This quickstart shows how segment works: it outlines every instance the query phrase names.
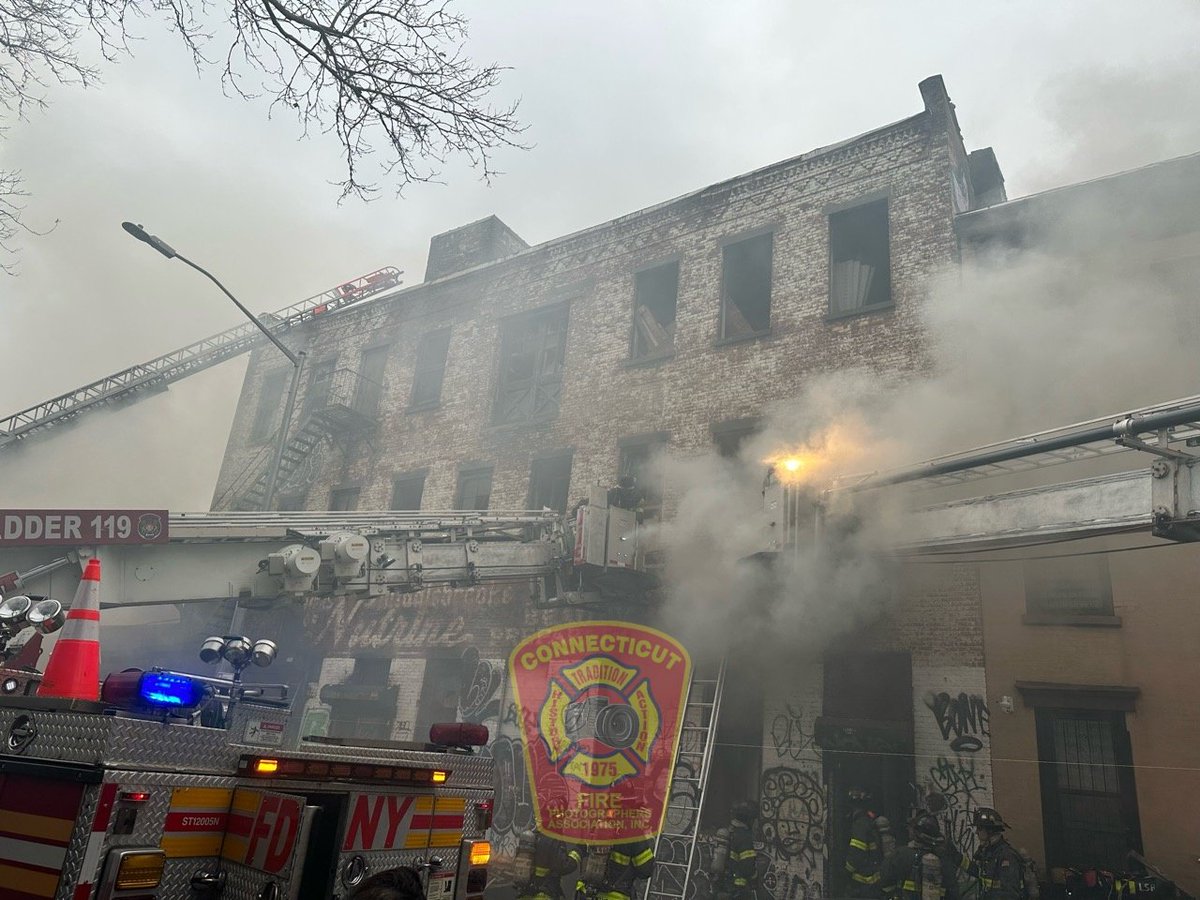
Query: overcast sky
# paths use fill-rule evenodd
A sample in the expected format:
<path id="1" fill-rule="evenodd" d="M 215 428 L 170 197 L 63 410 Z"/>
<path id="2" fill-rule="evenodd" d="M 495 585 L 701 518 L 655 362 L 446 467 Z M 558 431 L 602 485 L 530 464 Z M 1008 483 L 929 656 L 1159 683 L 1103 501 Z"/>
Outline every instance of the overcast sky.
<path id="1" fill-rule="evenodd" d="M 118 227 L 124 218 L 138 221 L 214 272 L 256 312 L 275 309 L 387 264 L 401 266 L 408 285 L 421 280 L 429 236 L 495 212 L 531 245 L 914 114 L 922 108 L 916 83 L 932 73 L 944 75 L 969 149 L 994 146 L 1012 197 L 1200 150 L 1200 1 L 1158 0 L 1135 7 L 1125 0 L 991 2 L 746 0 L 724 4 L 616 1 L 603 4 L 476 1 L 459 5 L 471 19 L 470 52 L 508 66 L 497 102 L 519 98 L 530 151 L 501 151 L 494 162 L 503 173 L 489 187 L 461 163 L 444 168 L 441 184 L 413 185 L 402 198 L 337 204 L 338 145 L 321 135 L 304 141 L 286 114 L 269 121 L 265 105 L 224 97 L 217 72 L 197 72 L 173 36 L 147 22 L 132 57 L 105 68 L 102 86 L 51 88 L 49 109 L 12 124 L 0 143 L 0 168 L 21 169 L 29 192 L 26 223 L 49 234 L 22 238 L 17 278 L 0 277 L 0 414 L 7 414 L 239 322 L 238 312 L 207 281 L 128 238 Z M 188 380 L 126 411 L 97 415 L 86 424 L 0 458 L 0 506 L 166 506 L 175 510 L 207 508 L 244 367 L 242 360 Z"/>

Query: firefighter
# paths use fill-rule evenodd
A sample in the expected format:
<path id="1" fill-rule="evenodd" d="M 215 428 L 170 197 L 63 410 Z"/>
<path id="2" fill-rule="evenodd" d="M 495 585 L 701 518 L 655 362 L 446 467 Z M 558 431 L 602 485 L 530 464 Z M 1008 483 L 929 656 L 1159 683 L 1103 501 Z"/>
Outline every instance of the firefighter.
<path id="1" fill-rule="evenodd" d="M 964 854 L 958 853 L 960 864 L 972 878 L 976 878 L 979 888 L 977 900 L 1025 900 L 1026 895 L 1024 863 L 1018 851 L 1011 846 L 1004 837 L 1004 830 L 1009 828 L 995 809 L 981 807 L 974 811 L 973 821 L 979 845 L 972 859 L 968 861 Z"/>
<path id="2" fill-rule="evenodd" d="M 909 825 L 910 842 L 885 859 L 881 871 L 880 885 L 883 895 L 891 900 L 958 900 L 957 870 L 959 866 L 959 854 L 950 851 L 943 837 L 937 819 L 928 812 L 917 813 Z"/>
<path id="3" fill-rule="evenodd" d="M 518 893 L 518 900 L 563 900 L 562 878 L 579 864 L 580 856 L 579 850 L 539 832 L 534 836 L 532 856 L 531 876 Z"/>
<path id="4" fill-rule="evenodd" d="M 728 839 L 728 857 L 724 875 L 725 889 L 722 893 L 726 894 L 733 900 L 753 900 L 757 895 L 757 859 L 752 830 L 758 815 L 758 805 L 752 801 L 741 801 L 731 808 L 731 821 Z"/>
<path id="5" fill-rule="evenodd" d="M 882 896 L 880 889 L 880 871 L 882 863 L 882 854 L 875 812 L 870 809 L 870 794 L 864 789 L 855 785 L 846 792 L 852 808 L 849 817 L 850 835 L 845 864 L 847 876 L 847 896 L 867 900 L 873 900 Z"/>
<path id="6" fill-rule="evenodd" d="M 630 900 L 636 880 L 649 878 L 653 870 L 654 858 L 653 843 L 650 839 L 613 846 L 609 851 L 606 858 L 603 878 L 594 895 L 597 900 Z M 589 893 L 586 885 L 581 884 L 583 893 Z"/>
<path id="7" fill-rule="evenodd" d="M 643 518 L 645 496 L 643 491 L 638 486 L 636 477 L 631 474 L 626 474 L 619 477 L 617 485 L 609 489 L 607 496 L 608 504 L 613 507 L 635 511 L 637 522 L 641 523 Z"/>

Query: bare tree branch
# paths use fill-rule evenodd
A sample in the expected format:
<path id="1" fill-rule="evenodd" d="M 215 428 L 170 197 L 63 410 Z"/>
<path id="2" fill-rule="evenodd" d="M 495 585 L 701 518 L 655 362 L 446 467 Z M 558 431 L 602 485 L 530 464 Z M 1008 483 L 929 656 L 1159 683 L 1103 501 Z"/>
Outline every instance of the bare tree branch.
<path id="1" fill-rule="evenodd" d="M 269 98 L 271 112 L 282 106 L 295 114 L 303 132 L 333 133 L 342 146 L 345 171 L 338 183 L 343 195 L 369 198 L 388 185 L 399 192 L 408 184 L 436 179 L 438 169 L 451 155 L 463 155 L 489 179 L 495 174 L 490 155 L 502 146 L 520 147 L 516 105 L 496 108 L 488 102 L 502 69 L 496 64 L 477 65 L 465 53 L 466 21 L 451 10 L 452 0 L 231 0 L 225 5 L 206 0 L 0 0 L 0 108 L 20 117 L 31 107 L 45 106 L 42 90 L 51 82 L 93 85 L 100 73 L 80 60 L 77 48 L 88 33 L 96 41 L 103 59 L 110 62 L 130 51 L 130 41 L 137 38 L 134 19 L 158 18 L 177 34 L 199 69 L 211 65 L 204 51 L 215 39 L 205 25 L 222 12 L 233 35 L 225 50 L 222 77 L 227 89 L 245 99 Z M 20 230 L 20 179 L 15 173 L 0 173 L 0 250 Z"/>

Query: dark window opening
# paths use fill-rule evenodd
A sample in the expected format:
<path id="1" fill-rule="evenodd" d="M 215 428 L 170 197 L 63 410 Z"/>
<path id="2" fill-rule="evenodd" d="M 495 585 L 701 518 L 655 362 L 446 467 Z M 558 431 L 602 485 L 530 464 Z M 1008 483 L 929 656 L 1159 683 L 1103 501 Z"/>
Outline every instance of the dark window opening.
<path id="1" fill-rule="evenodd" d="M 668 353 L 673 347 L 675 328 L 679 273 L 679 263 L 673 262 L 637 273 L 635 277 L 635 290 L 632 359 L 650 358 Z"/>
<path id="2" fill-rule="evenodd" d="M 306 414 L 310 414 L 328 406 L 334 373 L 336 369 L 336 357 L 315 362 L 310 370 L 303 410 Z"/>
<path id="3" fill-rule="evenodd" d="M 410 403 L 410 408 L 422 408 L 435 406 L 440 402 L 451 331 L 447 328 L 424 335 L 418 347 L 412 393 Z"/>
<path id="4" fill-rule="evenodd" d="M 277 501 L 277 507 L 278 511 L 304 511 L 306 502 L 306 495 L 302 493 L 281 494 Z"/>
<path id="5" fill-rule="evenodd" d="M 1072 558 L 1027 560 L 1024 567 L 1026 594 L 1026 614 L 1031 617 L 1098 616 L 1114 616 L 1108 558 L 1101 556 Z"/>
<path id="6" fill-rule="evenodd" d="M 501 328 L 500 364 L 493 422 L 503 424 L 548 420 L 557 416 L 561 397 L 568 309 L 564 306 L 551 310 L 519 316 L 506 321 Z"/>
<path id="7" fill-rule="evenodd" d="M 360 492 L 360 488 L 354 487 L 348 487 L 331 490 L 329 511 L 352 511 L 356 509 L 358 504 Z"/>
<path id="8" fill-rule="evenodd" d="M 459 510 L 484 511 L 489 508 L 493 471 L 491 467 L 479 467 L 461 470 L 458 477 L 455 508 Z"/>
<path id="9" fill-rule="evenodd" d="M 746 441 L 760 431 L 762 426 L 761 420 L 754 418 L 744 418 L 721 423 L 712 426 L 712 432 L 713 440 L 719 455 L 725 459 L 735 459 Z"/>
<path id="10" fill-rule="evenodd" d="M 386 658 L 355 658 L 352 671 L 344 686 L 331 685 L 337 698 L 330 701 L 329 736 L 334 737 L 353 737 L 383 740 L 390 739 L 395 713 L 396 694 L 394 689 L 389 689 L 390 660 Z"/>
<path id="11" fill-rule="evenodd" d="M 768 330 L 770 323 L 770 311 L 773 235 L 768 233 L 725 246 L 723 255 L 721 338 L 730 338 L 759 334 Z"/>
<path id="12" fill-rule="evenodd" d="M 458 708 L 462 663 L 459 657 L 428 657 L 426 662 L 418 708 L 414 722 L 413 739 L 419 741 L 428 741 L 430 726 L 437 723 L 458 721 Z"/>
<path id="13" fill-rule="evenodd" d="M 830 310 L 832 315 L 842 315 L 891 304 L 891 297 L 888 201 L 884 199 L 830 215 Z"/>
<path id="14" fill-rule="evenodd" d="M 249 438 L 253 441 L 262 441 L 272 435 L 279 424 L 286 390 L 287 390 L 292 372 L 284 370 L 269 373 L 263 378 L 259 398 Z"/>
<path id="15" fill-rule="evenodd" d="M 370 349 L 363 352 L 360 363 L 357 380 L 353 407 L 356 411 L 366 416 L 373 416 L 378 412 L 384 389 L 383 381 L 385 368 L 390 347 L 384 346 Z"/>
<path id="16" fill-rule="evenodd" d="M 632 475 L 635 479 L 642 498 L 642 506 L 644 520 L 658 519 L 661 515 L 663 492 L 663 473 L 655 464 L 656 456 L 666 449 L 668 439 L 664 436 L 656 435 L 651 437 L 622 439 L 620 447 L 618 476 Z"/>
<path id="17" fill-rule="evenodd" d="M 1035 710 L 1041 779 L 1047 867 L 1101 868 L 1110 871 L 1124 871 L 1129 850 L 1142 851 L 1131 746 L 1123 712 L 1039 708 Z"/>
<path id="18" fill-rule="evenodd" d="M 764 704 L 765 680 L 754 669 L 754 664 L 745 656 L 731 656 L 724 683 L 714 749 L 701 822 L 701 831 L 710 831 L 729 826 L 730 808 L 739 801 L 758 801 L 760 797 L 760 776 L 763 769 Z M 690 770 L 698 760 L 691 759 L 681 751 L 676 777 L 696 777 Z M 708 724 L 702 708 L 693 710 L 689 703 L 687 716 L 701 726 Z"/>
<path id="19" fill-rule="evenodd" d="M 568 503 L 569 487 L 572 462 L 572 454 L 568 453 L 533 460 L 531 467 L 528 509 L 533 510 L 550 509 L 564 514 Z"/>
<path id="20" fill-rule="evenodd" d="M 390 509 L 400 511 L 418 511 L 421 507 L 425 478 L 425 473 L 421 472 L 399 475 L 394 478 Z"/>

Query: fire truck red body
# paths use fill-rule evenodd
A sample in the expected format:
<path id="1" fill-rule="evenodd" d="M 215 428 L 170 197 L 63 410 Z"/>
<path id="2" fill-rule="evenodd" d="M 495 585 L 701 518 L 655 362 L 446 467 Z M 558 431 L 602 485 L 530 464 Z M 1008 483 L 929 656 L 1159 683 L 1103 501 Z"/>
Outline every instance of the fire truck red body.
<path id="1" fill-rule="evenodd" d="M 318 900 L 347 896 L 365 877 L 399 866 L 414 866 L 424 875 L 430 900 L 477 900 L 486 884 L 489 847 L 482 837 L 489 822 L 493 789 L 491 760 L 464 749 L 381 742 L 366 747 L 304 740 L 296 750 L 283 748 L 287 709 L 245 701 L 235 707 L 229 730 L 121 714 L 98 703 L 18 696 L 0 699 L 0 900 L 115 900 L 120 897 L 165 900 Z"/>

